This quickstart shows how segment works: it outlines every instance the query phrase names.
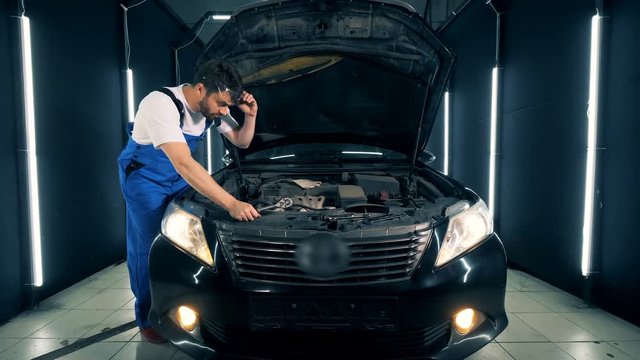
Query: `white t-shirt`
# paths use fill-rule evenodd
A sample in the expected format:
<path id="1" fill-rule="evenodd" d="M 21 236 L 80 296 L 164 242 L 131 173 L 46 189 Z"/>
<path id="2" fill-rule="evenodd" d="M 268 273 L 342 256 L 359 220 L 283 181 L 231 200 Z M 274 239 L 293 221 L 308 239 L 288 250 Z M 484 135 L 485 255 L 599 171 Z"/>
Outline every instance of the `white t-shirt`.
<path id="1" fill-rule="evenodd" d="M 199 137 L 205 129 L 205 117 L 202 113 L 193 111 L 188 105 L 183 92 L 182 87 L 189 84 L 184 84 L 177 87 L 167 88 L 174 93 L 177 99 L 183 103 L 185 109 L 182 130 L 180 126 L 180 114 L 170 97 L 158 91 L 154 91 L 147 95 L 140 103 L 134 119 L 132 138 L 136 143 L 143 145 L 153 144 L 156 148 L 164 143 L 173 142 L 181 142 L 186 143 L 183 133 Z M 217 129 L 219 133 L 225 133 L 239 126 L 230 114 L 220 118 L 221 124 Z"/>

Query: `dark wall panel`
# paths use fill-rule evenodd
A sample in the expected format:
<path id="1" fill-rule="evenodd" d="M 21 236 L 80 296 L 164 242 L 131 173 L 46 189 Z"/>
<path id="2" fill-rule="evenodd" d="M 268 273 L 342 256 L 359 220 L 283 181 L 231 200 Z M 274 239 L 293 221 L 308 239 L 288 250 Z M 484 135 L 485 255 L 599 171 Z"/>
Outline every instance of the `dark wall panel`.
<path id="1" fill-rule="evenodd" d="M 172 47 L 179 47 L 192 39 L 193 35 L 190 30 L 182 25 L 168 12 L 164 6 L 155 1 L 148 1 L 128 11 L 128 21 L 131 53 L 130 58 L 130 67 L 134 70 L 135 94 L 135 107 L 150 92 L 164 86 L 175 86 L 174 57 Z M 201 49 L 199 41 L 195 41 L 179 51 L 179 61 L 181 65 L 181 83 L 188 83 L 192 81 L 194 74 L 194 67 L 195 59 Z"/>
<path id="2" fill-rule="evenodd" d="M 502 149 L 498 218 L 501 234 L 507 250 L 509 261 L 553 284 L 579 295 L 581 287 L 581 259 L 584 181 L 586 155 L 588 79 L 589 69 L 590 20 L 595 10 L 593 3 L 587 2 L 545 0 L 541 1 L 509 1 L 504 19 L 504 81 L 502 131 Z"/>
<path id="3" fill-rule="evenodd" d="M 118 184 L 116 159 L 122 146 L 122 129 L 123 109 L 121 87 L 122 32 L 120 25 L 120 8 L 117 1 L 109 0 L 93 1 L 89 4 L 83 1 L 54 2 L 41 0 L 27 2 L 27 15 L 31 18 L 36 116 L 42 226 L 42 248 L 45 285 L 40 296 L 45 297 L 123 258 L 125 252 L 123 203 Z"/>
<path id="4" fill-rule="evenodd" d="M 447 44 L 452 48 L 457 58 L 449 88 L 451 92 L 450 149 L 450 175 L 474 190 L 486 201 L 488 201 L 488 176 L 490 125 L 491 73 L 495 63 L 495 16 L 492 10 L 481 1 L 475 1 L 442 33 Z"/>
<path id="5" fill-rule="evenodd" d="M 19 311 L 21 303 L 22 292 L 21 265 L 20 266 L 22 240 L 19 232 L 21 223 L 19 216 L 21 209 L 18 198 L 18 130 L 17 125 L 20 120 L 16 110 L 19 100 L 14 81 L 14 70 L 18 60 L 18 55 L 20 50 L 16 32 L 18 21 L 10 16 L 17 15 L 16 9 L 7 2 L 3 1 L 0 5 L 0 107 L 2 111 L 0 115 L 0 167 L 2 171 L 0 178 L 0 198 L 2 202 L 2 208 L 0 216 L 0 228 L 2 232 L 0 239 L 0 302 L 0 323 Z"/>
<path id="6" fill-rule="evenodd" d="M 601 167 L 602 180 L 601 185 L 603 203 L 601 233 L 601 265 L 596 263 L 602 272 L 597 276 L 596 300 L 599 305 L 640 325 L 640 313 L 636 307 L 640 302 L 640 273 L 634 269 L 640 254 L 640 242 L 638 242 L 638 221 L 640 217 L 638 180 L 640 176 L 640 163 L 637 158 L 640 153 L 640 143 L 637 138 L 640 133 L 640 103 L 638 96 L 640 88 L 640 42 L 638 38 L 640 31 L 640 24 L 637 19 L 640 15 L 640 2 L 633 0 L 611 1 L 612 9 L 606 21 L 604 43 L 609 45 L 608 66 L 603 69 L 607 82 L 603 90 L 606 109 L 602 113 L 604 154 Z"/>

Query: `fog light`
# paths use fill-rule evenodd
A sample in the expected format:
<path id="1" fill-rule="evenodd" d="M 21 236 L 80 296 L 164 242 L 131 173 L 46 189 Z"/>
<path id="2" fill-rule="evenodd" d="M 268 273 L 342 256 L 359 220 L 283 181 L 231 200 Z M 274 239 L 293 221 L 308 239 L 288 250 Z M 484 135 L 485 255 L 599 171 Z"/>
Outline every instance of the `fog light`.
<path id="1" fill-rule="evenodd" d="M 455 328 L 458 333 L 462 335 L 466 335 L 475 325 L 477 321 L 477 319 L 474 309 L 467 308 L 457 313 L 454 317 L 454 322 Z"/>
<path id="2" fill-rule="evenodd" d="M 184 306 L 179 306 L 177 314 L 178 321 L 181 327 L 185 330 L 190 332 L 194 330 L 197 324 L 198 316 L 193 310 L 188 307 Z"/>

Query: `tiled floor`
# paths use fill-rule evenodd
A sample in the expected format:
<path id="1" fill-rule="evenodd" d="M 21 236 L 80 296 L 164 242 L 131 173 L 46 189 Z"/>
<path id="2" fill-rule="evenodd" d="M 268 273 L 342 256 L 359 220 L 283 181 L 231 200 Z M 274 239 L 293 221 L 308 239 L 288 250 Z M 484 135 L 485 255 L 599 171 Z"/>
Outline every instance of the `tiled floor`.
<path id="1" fill-rule="evenodd" d="M 640 359 L 640 329 L 599 309 L 585 307 L 581 300 L 519 271 L 509 270 L 506 303 L 510 323 L 507 329 L 493 341 L 466 360 L 537 360 L 587 360 L 616 359 L 621 360 Z M 90 277 L 42 302 L 39 309 L 22 313 L 0 328 L 0 360 L 30 359 L 64 347 L 80 339 L 92 336 L 134 320 L 133 297 L 129 289 L 126 265 L 121 264 L 106 269 Z M 187 360 L 191 358 L 169 344 L 155 345 L 142 340 L 137 327 L 64 356 L 60 359 L 116 359 Z"/>

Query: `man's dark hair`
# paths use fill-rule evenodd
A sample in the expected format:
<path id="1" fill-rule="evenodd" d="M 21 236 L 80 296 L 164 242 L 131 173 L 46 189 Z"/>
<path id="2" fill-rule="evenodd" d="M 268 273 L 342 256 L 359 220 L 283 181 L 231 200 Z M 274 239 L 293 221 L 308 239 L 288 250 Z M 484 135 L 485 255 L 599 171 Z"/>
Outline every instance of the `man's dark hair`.
<path id="1" fill-rule="evenodd" d="M 203 83 L 207 91 L 207 93 L 229 91 L 233 100 L 237 99 L 242 94 L 243 90 L 242 80 L 234 66 L 224 60 L 216 59 L 212 59 L 199 66 L 197 73 L 194 80 L 194 84 L 199 83 Z"/>

